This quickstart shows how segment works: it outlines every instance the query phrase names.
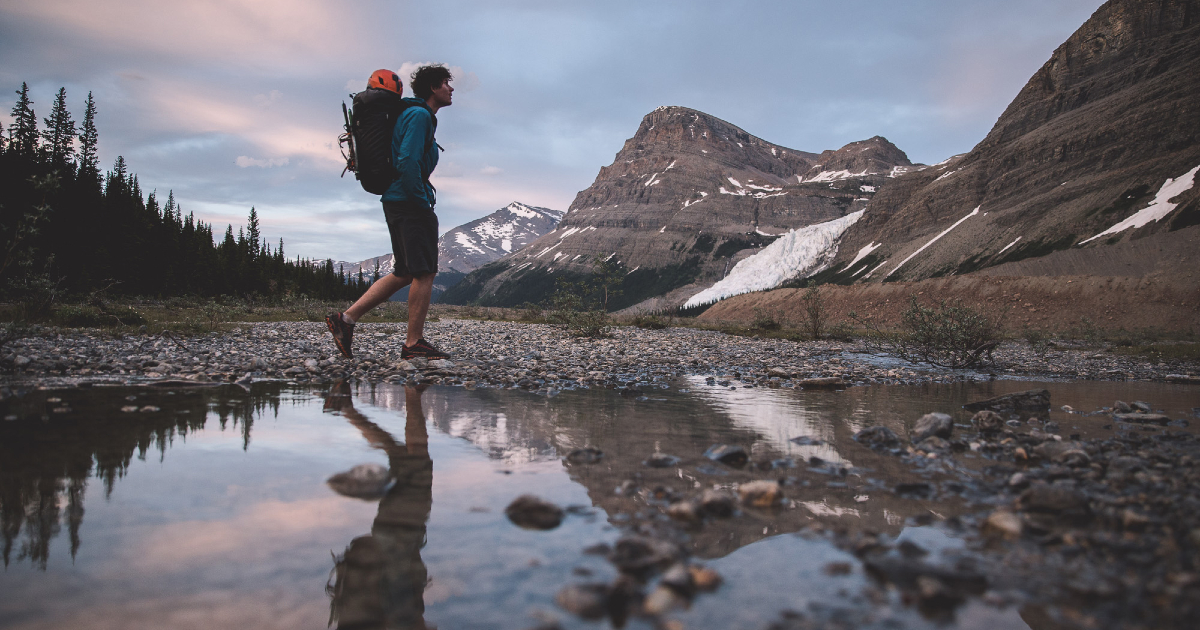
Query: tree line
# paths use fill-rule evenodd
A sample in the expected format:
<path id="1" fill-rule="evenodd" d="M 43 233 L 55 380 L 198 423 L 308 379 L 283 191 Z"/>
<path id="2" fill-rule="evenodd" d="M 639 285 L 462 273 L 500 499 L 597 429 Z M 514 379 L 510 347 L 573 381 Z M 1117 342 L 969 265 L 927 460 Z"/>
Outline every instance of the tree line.
<path id="1" fill-rule="evenodd" d="M 262 236 L 257 211 L 251 207 L 245 227 L 228 225 L 222 237 L 215 241 L 213 226 L 184 211 L 170 190 L 163 201 L 154 189 L 146 194 L 123 157 L 117 157 L 110 171 L 101 172 L 97 157 L 96 102 L 89 91 L 81 124 L 76 124 L 68 108 L 65 88 L 59 89 L 49 115 L 39 126 L 27 84 L 22 83 L 8 129 L 0 127 L 0 299 L 10 302 L 44 302 L 46 306 L 58 295 L 87 295 L 99 291 L 128 296 L 160 297 L 181 296 L 257 296 L 267 298 L 306 297 L 331 300 L 356 298 L 370 283 L 371 278 L 347 277 L 330 262 L 285 257 L 283 239 L 273 246 Z"/>

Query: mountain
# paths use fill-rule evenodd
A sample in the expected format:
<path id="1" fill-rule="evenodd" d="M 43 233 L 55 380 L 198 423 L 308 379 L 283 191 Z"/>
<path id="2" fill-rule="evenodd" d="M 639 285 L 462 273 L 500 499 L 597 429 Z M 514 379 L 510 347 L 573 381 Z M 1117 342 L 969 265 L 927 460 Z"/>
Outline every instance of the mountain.
<path id="1" fill-rule="evenodd" d="M 520 249 L 557 226 L 564 215 L 563 211 L 525 205 L 517 201 L 484 217 L 449 230 L 439 240 L 439 270 L 468 273 L 507 254 Z"/>
<path id="2" fill-rule="evenodd" d="M 439 271 L 434 288 L 434 302 L 438 301 L 440 295 L 478 267 L 519 249 L 556 226 L 563 216 L 562 211 L 526 205 L 515 201 L 507 206 L 481 218 L 451 229 L 439 238 Z M 356 262 L 336 261 L 333 268 L 342 270 L 349 276 L 356 276 L 360 271 L 369 278 L 378 270 L 380 276 L 392 273 L 394 269 L 394 257 L 391 253 Z M 393 300 L 407 299 L 407 288 L 393 296 Z"/>
<path id="3" fill-rule="evenodd" d="M 661 107 L 645 116 L 636 132 L 588 188 L 578 193 L 559 225 L 524 248 L 480 268 L 443 296 L 443 301 L 499 306 L 542 301 L 550 295 L 559 279 L 574 280 L 590 274 L 597 258 L 617 261 L 627 273 L 622 292 L 609 306 L 619 308 L 664 295 L 690 294 L 720 279 L 733 264 L 791 230 L 843 218 L 860 210 L 889 179 L 916 168 L 900 150 L 880 136 L 819 154 L 794 150 L 764 140 L 716 117 L 685 107 Z"/>
<path id="4" fill-rule="evenodd" d="M 1200 226 L 1200 188 L 1193 186 L 1200 159 L 1200 0 L 1113 0 L 1100 7 L 1031 78 L 980 143 L 968 153 L 921 172 L 911 174 L 878 191 L 861 220 L 845 232 L 832 267 L 813 279 L 840 283 L 914 280 L 975 272 L 992 275 L 1164 275 L 1182 277 L 1194 270 L 1191 254 Z"/>

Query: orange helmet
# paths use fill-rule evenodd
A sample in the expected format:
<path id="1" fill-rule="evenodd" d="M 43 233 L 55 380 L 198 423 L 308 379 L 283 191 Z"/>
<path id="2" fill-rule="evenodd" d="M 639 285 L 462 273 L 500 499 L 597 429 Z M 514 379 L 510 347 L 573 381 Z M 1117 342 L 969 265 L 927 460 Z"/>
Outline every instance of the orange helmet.
<path id="1" fill-rule="evenodd" d="M 372 74 L 368 81 L 367 87 L 385 89 L 402 95 L 403 85 L 399 77 L 395 72 L 385 69 L 379 69 Z"/>

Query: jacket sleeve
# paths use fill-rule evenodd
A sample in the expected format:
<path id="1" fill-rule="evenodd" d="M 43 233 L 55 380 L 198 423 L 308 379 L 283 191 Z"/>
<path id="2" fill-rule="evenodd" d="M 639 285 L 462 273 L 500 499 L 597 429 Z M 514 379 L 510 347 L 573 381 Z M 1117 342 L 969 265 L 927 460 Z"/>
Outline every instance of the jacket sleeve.
<path id="1" fill-rule="evenodd" d="M 393 161 L 404 198 L 415 201 L 420 199 L 427 207 L 431 204 L 427 196 L 421 160 L 425 152 L 425 145 L 431 131 L 432 122 L 428 112 L 419 107 L 411 107 L 402 113 L 400 123 L 395 126 L 392 142 Z"/>

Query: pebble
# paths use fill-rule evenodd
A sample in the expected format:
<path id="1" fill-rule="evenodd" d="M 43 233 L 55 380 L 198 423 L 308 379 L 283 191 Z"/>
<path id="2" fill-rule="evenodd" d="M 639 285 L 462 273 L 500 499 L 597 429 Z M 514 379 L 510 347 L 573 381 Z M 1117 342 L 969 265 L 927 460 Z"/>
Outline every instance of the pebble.
<path id="1" fill-rule="evenodd" d="M 732 467 L 736 467 L 740 468 L 746 464 L 748 460 L 748 455 L 744 448 L 738 446 L 734 446 L 722 444 L 717 444 L 712 446 L 704 453 L 704 457 Z"/>
<path id="2" fill-rule="evenodd" d="M 929 413 L 918 419 L 910 436 L 911 442 L 917 444 L 929 438 L 934 437 L 946 439 L 951 437 L 953 429 L 953 422 L 951 416 L 941 413 Z"/>
<path id="3" fill-rule="evenodd" d="M 249 373 L 254 380 L 275 379 L 319 383 L 341 378 L 370 382 L 411 380 L 490 387 L 594 387 L 666 381 L 685 375 L 714 376 L 729 386 L 770 385 L 809 387 L 838 378 L 845 386 L 875 384 L 913 384 L 988 379 L 988 374 L 880 364 L 865 344 L 827 341 L 795 341 L 727 335 L 720 332 L 687 328 L 645 329 L 615 326 L 612 338 L 574 338 L 559 328 L 545 324 L 443 318 L 427 324 L 426 337 L 452 354 L 451 360 L 405 361 L 399 357 L 407 326 L 394 323 L 361 323 L 356 330 L 355 359 L 342 359 L 322 322 L 234 323 L 234 332 L 191 335 L 112 334 L 94 329 L 38 328 L 33 335 L 6 343 L 0 356 L 3 382 L 29 381 L 63 385 L 81 382 L 133 382 L 152 378 L 231 382 Z M 1200 373 L 1200 363 L 1181 361 L 1157 361 L 1060 347 L 1041 356 L 1023 341 L 1011 341 L 996 348 L 994 374 L 1101 380 L 1157 380 Z"/>
<path id="4" fill-rule="evenodd" d="M 751 507 L 766 508 L 778 505 L 783 499 L 779 482 L 764 480 L 759 480 L 741 484 L 738 488 L 738 493 L 743 504 Z"/>
<path id="5" fill-rule="evenodd" d="M 522 528 L 526 529 L 547 530 L 556 528 L 561 524 L 564 514 L 564 510 L 556 505 L 532 495 L 521 495 L 512 501 L 505 510 L 505 514 L 513 523 Z"/>

